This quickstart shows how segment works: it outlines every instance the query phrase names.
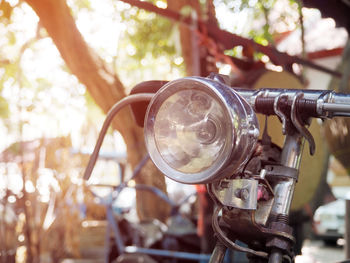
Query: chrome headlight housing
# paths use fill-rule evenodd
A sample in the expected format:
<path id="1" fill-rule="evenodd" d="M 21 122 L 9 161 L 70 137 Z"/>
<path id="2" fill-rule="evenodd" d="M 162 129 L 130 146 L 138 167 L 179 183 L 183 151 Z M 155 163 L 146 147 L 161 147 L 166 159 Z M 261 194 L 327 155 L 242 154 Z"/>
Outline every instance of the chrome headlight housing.
<path id="1" fill-rule="evenodd" d="M 231 88 L 219 82 L 207 78 L 189 77 L 169 82 L 158 91 L 152 99 L 148 107 L 145 119 L 144 130 L 146 145 L 151 158 L 160 171 L 170 178 L 176 181 L 189 184 L 208 183 L 240 171 L 249 159 L 255 147 L 259 134 L 259 127 L 255 113 L 249 104 Z"/>

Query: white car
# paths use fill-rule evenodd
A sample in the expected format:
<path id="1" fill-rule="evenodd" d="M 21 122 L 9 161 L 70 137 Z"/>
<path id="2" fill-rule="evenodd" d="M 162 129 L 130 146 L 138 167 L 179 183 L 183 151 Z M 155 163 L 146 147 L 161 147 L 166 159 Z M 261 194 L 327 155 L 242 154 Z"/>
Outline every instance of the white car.
<path id="1" fill-rule="evenodd" d="M 343 237 L 345 232 L 345 199 L 337 199 L 337 200 L 327 204 L 319 207 L 315 212 L 314 217 L 314 227 L 315 233 L 317 237 L 323 239 L 327 243 L 335 243 L 338 239 Z"/>
<path id="2" fill-rule="evenodd" d="M 345 228 L 345 200 L 350 198 L 350 187 L 333 187 L 332 191 L 337 200 L 336 200 L 325 205 L 321 206 L 316 210 L 313 218 L 314 224 L 314 230 L 317 237 L 323 239 L 327 243 L 331 244 L 335 244 L 338 238 L 344 238 Z"/>

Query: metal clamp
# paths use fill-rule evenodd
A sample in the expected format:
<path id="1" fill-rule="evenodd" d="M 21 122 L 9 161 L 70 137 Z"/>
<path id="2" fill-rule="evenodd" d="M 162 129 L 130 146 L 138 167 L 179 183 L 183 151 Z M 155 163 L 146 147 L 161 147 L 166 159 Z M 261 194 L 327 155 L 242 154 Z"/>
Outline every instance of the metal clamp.
<path id="1" fill-rule="evenodd" d="M 241 209 L 256 210 L 257 206 L 258 181 L 253 179 L 239 179 L 225 180 L 225 179 L 221 181 L 213 184 L 213 192 L 217 199 L 222 205 Z"/>
<path id="2" fill-rule="evenodd" d="M 292 178 L 296 180 L 297 182 L 298 178 L 298 171 L 297 169 L 281 165 L 267 165 L 263 168 L 266 170 L 266 177 L 277 177 Z"/>

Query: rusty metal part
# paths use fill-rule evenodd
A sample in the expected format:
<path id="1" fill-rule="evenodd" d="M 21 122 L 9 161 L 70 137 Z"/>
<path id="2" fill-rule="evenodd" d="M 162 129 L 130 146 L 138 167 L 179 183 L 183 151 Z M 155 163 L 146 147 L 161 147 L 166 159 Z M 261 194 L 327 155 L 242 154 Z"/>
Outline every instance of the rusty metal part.
<path id="1" fill-rule="evenodd" d="M 257 199 L 258 181 L 253 179 L 224 179 L 218 182 L 212 184 L 212 189 L 214 194 L 217 199 L 222 205 L 232 207 L 243 209 L 254 210 L 257 208 Z"/>
<path id="2" fill-rule="evenodd" d="M 223 209 L 222 218 L 224 222 L 230 226 L 230 230 L 234 236 L 248 244 L 252 243 L 253 240 L 259 242 L 263 246 L 269 240 L 273 237 L 279 237 L 283 239 L 287 240 L 291 243 L 295 242 L 293 235 L 288 232 L 285 232 L 284 229 L 274 229 L 270 227 L 265 227 L 259 224 L 255 220 L 255 211 L 244 210 L 234 209 L 228 209 L 224 207 Z"/>
<path id="3" fill-rule="evenodd" d="M 258 203 L 257 208 L 254 215 L 255 222 L 258 224 L 265 226 L 267 222 L 271 212 L 273 203 L 274 203 L 274 195 L 273 190 L 271 186 L 267 180 L 264 177 L 266 170 L 262 169 L 260 175 L 256 180 L 260 181 L 259 182 L 259 186 L 260 186 L 264 187 L 267 193 L 268 197 L 267 199 L 263 200 L 259 200 Z"/>
<path id="4" fill-rule="evenodd" d="M 256 212 L 255 210 L 246 210 L 222 205 L 215 194 L 214 184 L 210 184 L 208 187 L 208 191 L 216 204 L 216 208 L 213 215 L 213 228 L 216 233 L 219 240 L 225 245 L 233 249 L 249 253 L 256 256 L 266 258 L 268 254 L 263 251 L 259 251 L 249 248 L 243 248 L 239 246 L 234 242 L 222 231 L 218 221 L 218 213 L 222 210 L 221 224 L 225 226 L 228 230 L 230 235 L 246 243 L 249 247 L 256 248 L 260 250 L 265 250 L 267 241 L 271 243 L 271 247 L 268 247 L 268 251 L 273 247 L 279 246 L 277 247 L 287 248 L 284 250 L 288 253 L 288 249 L 294 244 L 295 240 L 289 230 L 279 223 L 273 224 L 268 227 L 264 226 L 255 220 Z M 225 180 L 221 187 L 230 186 L 229 181 Z M 274 202 L 272 197 L 271 201 L 270 206 Z M 256 177 L 262 180 L 267 180 L 260 177 Z"/>
<path id="5" fill-rule="evenodd" d="M 268 256 L 269 255 L 265 252 L 261 251 L 256 251 L 252 249 L 239 246 L 236 243 L 229 239 L 221 229 L 219 225 L 218 218 L 219 213 L 222 208 L 222 206 L 218 205 L 215 209 L 213 215 L 213 228 L 217 235 L 217 237 L 223 244 L 229 248 L 239 251 L 251 254 L 258 257 L 267 258 Z"/>
<path id="6" fill-rule="evenodd" d="M 278 237 L 273 237 L 266 243 L 266 247 L 271 247 L 280 249 L 284 251 L 288 251 L 291 245 L 291 243 L 289 239 Z M 275 230 L 278 231 L 288 233 L 288 234 L 292 235 L 293 231 L 292 227 L 283 222 L 273 222 L 270 224 L 270 228 Z"/>

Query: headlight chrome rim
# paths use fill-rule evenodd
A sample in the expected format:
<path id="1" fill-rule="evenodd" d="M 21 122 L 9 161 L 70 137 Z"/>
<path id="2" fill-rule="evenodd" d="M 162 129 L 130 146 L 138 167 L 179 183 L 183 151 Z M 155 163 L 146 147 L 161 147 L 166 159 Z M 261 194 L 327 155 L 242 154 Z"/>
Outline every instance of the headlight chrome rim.
<path id="1" fill-rule="evenodd" d="M 232 161 L 232 152 L 237 142 L 237 136 L 234 125 L 238 123 L 234 115 L 235 113 L 230 104 L 233 97 L 238 96 L 237 94 L 233 94 L 231 89 L 224 85 L 206 78 L 194 77 L 188 77 L 169 82 L 160 89 L 152 99 L 147 110 L 145 119 L 144 130 L 146 145 L 151 158 L 159 170 L 168 177 L 176 181 L 189 184 L 208 183 L 221 178 L 225 175 L 224 171 L 226 167 L 231 166 L 229 161 Z M 224 145 L 218 154 L 212 165 L 202 171 L 194 173 L 184 173 L 170 166 L 163 158 L 157 147 L 154 128 L 157 114 L 163 103 L 174 94 L 183 90 L 197 90 L 205 93 L 216 101 L 220 106 L 224 114 L 226 132 Z M 243 107 L 241 104 L 239 107 Z"/>

